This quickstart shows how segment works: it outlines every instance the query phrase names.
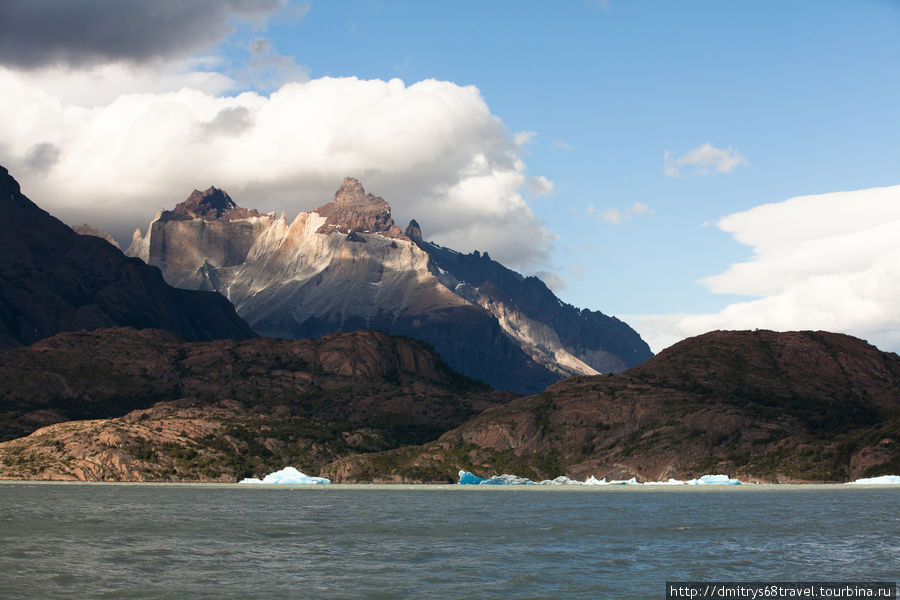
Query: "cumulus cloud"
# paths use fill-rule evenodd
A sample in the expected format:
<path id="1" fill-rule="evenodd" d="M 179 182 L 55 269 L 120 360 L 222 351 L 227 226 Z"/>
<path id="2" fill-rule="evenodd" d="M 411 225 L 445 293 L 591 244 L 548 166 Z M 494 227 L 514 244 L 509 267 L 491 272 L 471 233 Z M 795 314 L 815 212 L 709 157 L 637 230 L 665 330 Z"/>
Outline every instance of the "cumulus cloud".
<path id="1" fill-rule="evenodd" d="M 636 320 L 638 330 L 660 340 L 674 340 L 716 329 L 825 330 L 850 334 L 866 339 L 885 350 L 900 351 L 900 313 L 897 309 L 897 300 L 900 296 L 900 186 L 792 198 L 780 203 L 763 205 L 725 217 L 718 226 L 754 250 L 751 260 L 733 265 L 723 273 L 701 280 L 715 293 L 758 296 L 751 300 L 733 303 L 716 314 L 645 316 L 643 326 Z"/>
<path id="2" fill-rule="evenodd" d="M 664 155 L 664 174 L 669 177 L 677 178 L 683 175 L 692 176 L 700 176 L 718 173 L 729 173 L 740 166 L 745 166 L 749 164 L 746 158 L 730 146 L 726 149 L 715 148 L 710 143 L 706 143 L 685 153 L 681 156 L 676 156 L 667 149 Z"/>
<path id="3" fill-rule="evenodd" d="M 119 61 L 137 64 L 186 56 L 214 44 L 234 31 L 230 21 L 235 18 L 259 21 L 284 6 L 285 0 L 131 0 L 124 2 L 101 0 L 29 0 L 21 2 L 0 2 L 0 64 L 25 69 L 53 65 L 76 67 L 98 66 Z"/>
<path id="4" fill-rule="evenodd" d="M 5 123 L 2 161 L 22 183 L 24 192 L 46 209 L 69 222 L 89 222 L 122 237 L 137 225 L 144 227 L 155 212 L 183 200 L 194 188 L 223 187 L 243 206 L 296 213 L 328 202 L 344 176 L 358 177 L 369 191 L 388 199 L 400 224 L 416 217 L 427 238 L 463 251 L 486 250 L 496 259 L 522 269 L 542 261 L 552 238 L 531 210 L 523 194 L 547 193 L 553 185 L 545 179 L 528 175 L 519 143 L 492 113 L 476 87 L 431 80 L 405 85 L 399 78 L 392 81 L 327 78 L 285 84 L 268 96 L 247 92 L 229 97 L 194 88 L 122 94 L 89 106 L 68 100 L 37 74 L 0 68 L 0 112 L 17 116 Z M 28 160 L 35 161 L 35 144 L 48 144 L 59 150 L 55 163 L 40 178 L 24 167 Z"/>

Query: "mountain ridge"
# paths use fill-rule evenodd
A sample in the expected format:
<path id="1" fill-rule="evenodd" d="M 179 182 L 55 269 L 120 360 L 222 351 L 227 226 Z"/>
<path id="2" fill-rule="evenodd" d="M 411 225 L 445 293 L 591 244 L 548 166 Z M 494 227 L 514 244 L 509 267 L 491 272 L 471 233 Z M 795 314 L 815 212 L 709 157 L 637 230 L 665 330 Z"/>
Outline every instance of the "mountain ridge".
<path id="1" fill-rule="evenodd" d="M 158 269 L 126 255 L 106 241 L 93 235 L 80 235 L 27 198 L 7 169 L 0 166 L 0 211 L 4 216 L 0 241 L 0 349 L 29 344 L 63 331 L 117 326 L 154 327 L 174 331 L 189 339 L 246 338 L 256 336 L 230 304 L 215 294 L 177 289 L 167 284 Z"/>
<path id="2" fill-rule="evenodd" d="M 289 339 L 355 329 L 373 329 L 422 339 L 433 345 L 454 369 L 497 387 L 522 393 L 538 391 L 562 377 L 623 369 L 651 356 L 649 348 L 628 325 L 599 313 L 558 308 L 564 305 L 534 277 L 517 286 L 482 278 L 474 285 L 454 276 L 451 270 L 469 265 L 468 259 L 454 262 L 436 245 L 423 242 L 419 225 L 408 227 L 411 236 L 394 223 L 387 201 L 366 191 L 357 179 L 345 178 L 332 201 L 311 212 L 300 212 L 290 224 L 283 216 L 257 214 L 228 222 L 201 218 L 174 222 L 154 219 L 143 236 L 139 230 L 126 253 L 159 267 L 169 283 L 180 287 L 218 291 L 227 297 L 258 334 Z M 488 271 L 469 268 L 467 272 L 485 272 L 496 279 L 523 280 L 522 276 L 491 260 Z M 553 327 L 576 329 L 581 321 L 589 326 L 580 340 L 568 330 L 561 336 Z M 535 298 L 518 302 L 514 295 L 524 290 Z M 480 263 L 482 254 L 458 255 Z M 548 309 L 559 314 L 548 324 Z"/>

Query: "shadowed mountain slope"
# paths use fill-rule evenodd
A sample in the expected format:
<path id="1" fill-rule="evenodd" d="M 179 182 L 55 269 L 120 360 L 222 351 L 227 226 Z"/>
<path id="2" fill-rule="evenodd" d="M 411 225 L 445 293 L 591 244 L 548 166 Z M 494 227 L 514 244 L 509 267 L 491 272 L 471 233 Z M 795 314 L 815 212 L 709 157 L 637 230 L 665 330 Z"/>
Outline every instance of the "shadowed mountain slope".
<path id="1" fill-rule="evenodd" d="M 0 349 L 28 344 L 60 332 L 116 326 L 166 329 L 193 340 L 254 337 L 254 333 L 225 299 L 216 294 L 177 289 L 166 284 L 158 270 L 136 259 L 127 257 L 107 242 L 92 235 L 80 235 L 41 209 L 21 193 L 19 184 L 0 166 L 0 211 L 4 216 L 0 236 Z"/>

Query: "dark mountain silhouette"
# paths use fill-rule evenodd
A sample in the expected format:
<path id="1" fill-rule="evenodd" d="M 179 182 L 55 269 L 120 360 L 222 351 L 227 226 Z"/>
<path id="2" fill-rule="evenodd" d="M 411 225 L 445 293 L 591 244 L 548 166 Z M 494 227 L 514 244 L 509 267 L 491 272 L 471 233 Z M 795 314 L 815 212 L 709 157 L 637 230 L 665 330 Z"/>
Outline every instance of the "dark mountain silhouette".
<path id="1" fill-rule="evenodd" d="M 31 343 L 63 331 L 119 326 L 166 329 L 193 340 L 225 338 L 247 338 L 255 335 L 224 298 L 216 294 L 176 289 L 166 284 L 157 268 L 148 266 L 139 260 L 127 257 L 100 237 L 80 235 L 41 209 L 21 193 L 19 184 L 0 166 L 0 211 L 3 215 L 0 234 L 0 349 Z"/>

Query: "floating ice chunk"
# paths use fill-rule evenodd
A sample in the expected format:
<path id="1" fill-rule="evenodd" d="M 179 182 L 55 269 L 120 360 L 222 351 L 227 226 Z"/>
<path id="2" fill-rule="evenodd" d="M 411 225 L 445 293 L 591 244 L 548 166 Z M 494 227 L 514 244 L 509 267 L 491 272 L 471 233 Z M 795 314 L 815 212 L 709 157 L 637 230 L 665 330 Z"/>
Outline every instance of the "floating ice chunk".
<path id="1" fill-rule="evenodd" d="M 717 475 L 705 475 L 697 479 L 692 479 L 685 482 L 686 485 L 739 485 L 742 483 L 737 479 L 732 479 L 725 475 L 719 474 Z"/>
<path id="2" fill-rule="evenodd" d="M 587 479 L 585 480 L 584 485 L 594 486 L 603 485 L 608 485 L 606 478 L 600 480 L 596 479 L 596 477 L 592 475 Z"/>
<path id="3" fill-rule="evenodd" d="M 612 480 L 608 482 L 608 485 L 637 485 L 638 483 L 634 477 L 627 480 Z"/>
<path id="4" fill-rule="evenodd" d="M 475 475 L 468 471 L 460 470 L 458 474 L 458 485 L 477 485 L 483 482 L 484 478 L 479 477 Z"/>
<path id="5" fill-rule="evenodd" d="M 482 478 L 475 475 L 468 471 L 460 470 L 458 474 L 459 479 L 458 484 L 461 485 L 535 485 L 532 480 L 509 474 L 505 474 L 488 478 Z"/>
<path id="6" fill-rule="evenodd" d="M 647 481 L 642 485 L 653 486 L 680 486 L 685 485 L 684 481 L 672 478 L 671 478 L 664 482 L 662 481 Z"/>
<path id="7" fill-rule="evenodd" d="M 560 486 L 571 485 L 585 485 L 584 482 L 578 481 L 565 476 L 560 476 L 550 480 L 545 480 L 538 482 L 538 485 Z"/>
<path id="8" fill-rule="evenodd" d="M 280 470 L 266 475 L 264 479 L 260 480 L 257 478 L 245 478 L 239 483 L 257 484 L 331 484 L 330 480 L 326 478 L 309 476 L 290 466 Z"/>
<path id="9" fill-rule="evenodd" d="M 854 485 L 873 485 L 896 484 L 900 484 L 900 476 L 894 475 L 884 475 L 876 477 L 858 479 L 851 482 L 847 482 L 847 484 Z"/>

